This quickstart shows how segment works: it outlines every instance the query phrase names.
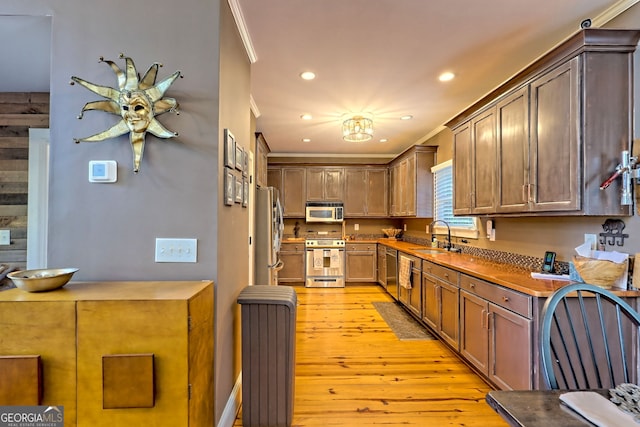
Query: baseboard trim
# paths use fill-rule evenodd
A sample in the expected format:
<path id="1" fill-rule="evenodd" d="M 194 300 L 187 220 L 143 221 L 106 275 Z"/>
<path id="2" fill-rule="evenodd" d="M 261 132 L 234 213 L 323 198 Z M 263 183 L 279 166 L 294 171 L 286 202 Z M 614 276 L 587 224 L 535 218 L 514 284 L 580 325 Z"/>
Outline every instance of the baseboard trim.
<path id="1" fill-rule="evenodd" d="M 241 392 L 242 388 L 242 372 L 240 372 L 238 376 L 235 384 L 232 390 L 217 427 L 233 427 L 236 418 L 241 405 L 242 400 L 242 396 Z"/>

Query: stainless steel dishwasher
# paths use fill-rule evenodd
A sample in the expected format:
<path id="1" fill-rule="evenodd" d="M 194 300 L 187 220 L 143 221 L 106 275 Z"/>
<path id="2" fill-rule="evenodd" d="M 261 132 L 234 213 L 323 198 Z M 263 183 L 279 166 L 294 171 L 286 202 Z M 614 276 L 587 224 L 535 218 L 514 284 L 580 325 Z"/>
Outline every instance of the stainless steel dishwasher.
<path id="1" fill-rule="evenodd" d="M 397 301 L 399 292 L 398 288 L 397 259 L 397 250 L 387 247 L 386 252 L 386 264 L 387 269 L 386 276 L 386 288 L 388 293 Z"/>

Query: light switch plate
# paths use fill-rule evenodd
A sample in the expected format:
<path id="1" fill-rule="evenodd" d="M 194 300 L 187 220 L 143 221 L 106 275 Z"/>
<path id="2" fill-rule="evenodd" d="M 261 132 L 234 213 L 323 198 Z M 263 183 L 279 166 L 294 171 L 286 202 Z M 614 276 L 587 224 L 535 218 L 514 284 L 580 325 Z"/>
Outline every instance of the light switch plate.
<path id="1" fill-rule="evenodd" d="M 0 245 L 10 245 L 10 230 L 0 230 Z"/>
<path id="2" fill-rule="evenodd" d="M 155 255 L 155 262 L 193 263 L 197 262 L 197 239 L 171 238 L 156 238 Z"/>

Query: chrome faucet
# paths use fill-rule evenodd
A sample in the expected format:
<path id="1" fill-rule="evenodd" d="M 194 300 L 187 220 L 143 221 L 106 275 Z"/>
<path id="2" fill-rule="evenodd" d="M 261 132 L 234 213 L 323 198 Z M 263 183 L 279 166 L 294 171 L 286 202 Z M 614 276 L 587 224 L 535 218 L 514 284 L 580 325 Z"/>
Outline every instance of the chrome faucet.
<path id="1" fill-rule="evenodd" d="M 436 220 L 432 222 L 431 222 L 429 226 L 433 233 L 432 225 L 439 222 L 443 223 L 447 228 L 447 242 L 444 247 L 445 250 L 450 251 L 452 247 L 451 242 L 451 233 L 449 224 L 446 221 L 442 220 Z"/>

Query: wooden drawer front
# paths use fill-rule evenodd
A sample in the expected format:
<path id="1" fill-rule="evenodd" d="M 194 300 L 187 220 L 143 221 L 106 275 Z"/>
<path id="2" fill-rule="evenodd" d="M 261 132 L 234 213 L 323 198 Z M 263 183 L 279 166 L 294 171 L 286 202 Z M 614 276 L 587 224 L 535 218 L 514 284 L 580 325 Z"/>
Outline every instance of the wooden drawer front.
<path id="1" fill-rule="evenodd" d="M 456 271 L 436 264 L 428 261 L 423 260 L 422 265 L 422 271 L 432 275 L 439 279 L 454 285 L 458 286 L 459 278 L 460 274 Z"/>
<path id="2" fill-rule="evenodd" d="M 398 252 L 398 261 L 400 258 L 400 256 L 410 259 L 412 261 L 412 265 L 413 269 L 415 269 L 420 270 L 421 268 L 422 259 L 408 254 L 403 252 Z"/>
<path id="3" fill-rule="evenodd" d="M 376 244 L 374 243 L 348 243 L 346 246 L 346 250 L 349 251 L 376 251 Z"/>
<path id="4" fill-rule="evenodd" d="M 290 252 L 301 252 L 305 250 L 305 244 L 303 243 L 282 243 L 281 246 L 281 251 Z"/>
<path id="5" fill-rule="evenodd" d="M 532 318 L 532 308 L 531 297 L 521 293 L 469 276 L 462 274 L 460 281 L 460 287 L 491 302 L 528 318 Z"/>

